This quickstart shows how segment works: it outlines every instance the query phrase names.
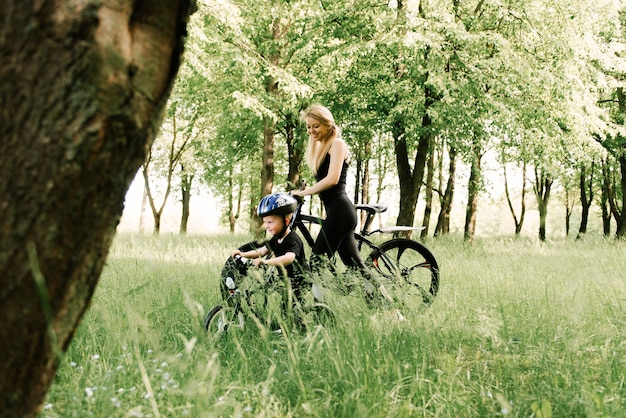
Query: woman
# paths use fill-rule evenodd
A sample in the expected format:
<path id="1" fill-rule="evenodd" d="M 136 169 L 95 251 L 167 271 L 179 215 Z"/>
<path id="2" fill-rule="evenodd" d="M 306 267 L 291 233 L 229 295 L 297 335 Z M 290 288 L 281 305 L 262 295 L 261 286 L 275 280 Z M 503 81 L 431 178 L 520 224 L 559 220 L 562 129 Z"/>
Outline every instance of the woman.
<path id="1" fill-rule="evenodd" d="M 326 218 L 322 223 L 320 232 L 313 248 L 311 261 L 314 268 L 319 261 L 319 255 L 325 255 L 330 258 L 337 251 L 345 265 L 351 268 L 355 268 L 363 272 L 365 268 L 360 256 L 353 233 L 357 223 L 356 211 L 345 190 L 349 159 L 347 146 L 343 140 L 339 138 L 340 133 L 331 113 L 326 107 L 319 105 L 313 105 L 303 113 L 303 118 L 306 124 L 309 138 L 306 160 L 317 181 L 314 185 L 303 190 L 295 190 L 290 193 L 294 196 L 302 196 L 319 194 L 326 210 Z"/>

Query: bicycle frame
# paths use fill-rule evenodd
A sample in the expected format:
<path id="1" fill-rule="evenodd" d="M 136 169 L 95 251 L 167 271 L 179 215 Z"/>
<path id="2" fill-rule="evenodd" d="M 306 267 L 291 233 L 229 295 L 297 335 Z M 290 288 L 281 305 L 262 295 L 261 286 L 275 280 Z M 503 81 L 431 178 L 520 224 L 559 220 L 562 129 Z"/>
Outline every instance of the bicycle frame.
<path id="1" fill-rule="evenodd" d="M 367 237 L 377 233 L 394 233 L 417 230 L 421 230 L 422 228 L 397 226 L 378 229 L 371 231 L 369 229 L 373 221 L 376 214 L 386 211 L 388 207 L 381 205 L 356 205 L 355 208 L 366 213 L 366 217 L 359 231 L 354 231 L 354 235 L 360 252 L 364 243 L 373 250 L 381 248 Z M 321 225 L 323 218 L 302 213 L 302 208 L 305 200 L 301 200 L 293 217 L 292 229 L 297 229 L 310 247 L 313 247 L 315 240 L 311 234 L 305 223 Z"/>

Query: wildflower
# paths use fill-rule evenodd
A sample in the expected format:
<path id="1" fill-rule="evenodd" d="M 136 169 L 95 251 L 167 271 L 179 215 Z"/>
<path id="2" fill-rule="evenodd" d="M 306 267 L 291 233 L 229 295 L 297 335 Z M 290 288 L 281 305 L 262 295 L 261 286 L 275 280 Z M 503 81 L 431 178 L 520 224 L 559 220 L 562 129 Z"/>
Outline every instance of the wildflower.
<path id="1" fill-rule="evenodd" d="M 85 387 L 85 391 L 88 398 L 92 397 L 93 395 L 93 390 L 91 388 L 87 387 L 86 389 Z"/>
<path id="2" fill-rule="evenodd" d="M 72 367 L 76 367 L 77 365 L 77 363 L 72 361 L 71 363 L 70 361 L 70 366 Z"/>
<path id="3" fill-rule="evenodd" d="M 97 360 L 101 357 L 97 354 L 93 354 L 95 355 L 92 355 L 92 360 Z"/>

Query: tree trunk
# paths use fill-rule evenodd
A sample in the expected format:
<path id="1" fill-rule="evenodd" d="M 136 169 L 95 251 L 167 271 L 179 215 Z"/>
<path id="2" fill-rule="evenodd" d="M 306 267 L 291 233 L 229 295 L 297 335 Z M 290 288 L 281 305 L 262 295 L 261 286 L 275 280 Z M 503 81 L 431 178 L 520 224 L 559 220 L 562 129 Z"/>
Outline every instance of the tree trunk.
<path id="1" fill-rule="evenodd" d="M 448 179 L 445 191 L 441 199 L 441 206 L 436 227 L 435 226 L 434 236 L 446 235 L 449 234 L 450 218 L 455 187 L 456 158 L 457 152 L 455 148 L 451 147 L 449 153 L 449 162 Z"/>
<path id="2" fill-rule="evenodd" d="M 540 218 L 539 225 L 539 237 L 540 241 L 545 242 L 546 238 L 546 225 L 548 209 L 548 205 L 553 181 L 551 177 L 542 170 L 540 174 L 535 166 L 535 180 L 534 189 L 537 200 Z"/>
<path id="3" fill-rule="evenodd" d="M 617 220 L 616 239 L 622 239 L 626 238 L 626 156 L 622 155 L 618 159 L 620 167 L 620 172 L 621 204 L 621 208 L 617 211 L 616 222 Z"/>
<path id="4" fill-rule="evenodd" d="M 142 172 L 144 179 L 144 185 L 149 204 L 153 217 L 154 222 L 153 229 L 153 235 L 157 236 L 160 234 L 161 216 L 163 210 L 165 205 L 166 197 L 160 209 L 157 209 L 156 205 L 151 189 L 149 181 L 149 164 L 150 158 L 149 154 L 147 158 L 142 167 Z"/>
<path id="5" fill-rule="evenodd" d="M 272 193 L 274 178 L 274 143 L 275 129 L 274 122 L 267 116 L 264 121 L 264 141 L 262 157 L 261 180 L 261 185 L 260 196 L 251 200 L 251 227 L 250 232 L 258 237 L 262 233 L 261 220 L 256 214 L 256 207 L 260 198 L 269 194 Z"/>
<path id="6" fill-rule="evenodd" d="M 271 193 L 273 188 L 274 176 L 274 137 L 275 133 L 274 128 L 274 124 L 269 118 L 265 120 L 263 153 L 262 158 L 261 183 L 261 197 Z"/>
<path id="7" fill-rule="evenodd" d="M 400 186 L 400 196 L 399 213 L 396 224 L 406 226 L 413 226 L 417 201 L 422 183 L 427 159 L 431 141 L 431 120 L 428 114 L 428 110 L 433 104 L 436 99 L 433 91 L 427 86 L 425 86 L 425 110 L 422 119 L 422 128 L 418 143 L 417 149 L 412 166 L 409 162 L 405 133 L 404 121 L 400 118 L 396 120 L 392 129 L 395 147 L 398 175 Z"/>
<path id="8" fill-rule="evenodd" d="M 229 187 L 228 202 L 228 209 L 229 231 L 231 234 L 235 234 L 237 220 L 239 219 L 241 209 L 243 190 L 242 191 L 243 186 L 240 180 L 237 189 L 237 193 L 236 210 L 235 205 L 233 194 L 235 190 L 234 183 L 234 174 L 232 166 L 228 174 L 229 175 L 228 182 Z"/>
<path id="9" fill-rule="evenodd" d="M 611 215 L 609 203 L 611 191 L 610 184 L 610 171 L 608 165 L 609 164 L 608 159 L 602 159 L 602 177 L 601 200 L 602 223 L 603 225 L 603 234 L 606 238 L 610 235 L 611 223 Z"/>
<path id="10" fill-rule="evenodd" d="M 8 0 L 3 3 L 2 44 L 0 51 L 0 133 L 3 143 L 0 165 L 0 205 L 2 212 L 0 219 L 0 350 L 0 417 L 29 417 L 37 414 L 59 364 L 91 300 L 122 213 L 125 194 L 158 129 L 166 102 L 179 66 L 190 3 L 184 0 L 144 2 L 127 1 L 37 2 L 30 0 Z"/>
<path id="11" fill-rule="evenodd" d="M 478 201 L 481 185 L 481 167 L 482 153 L 479 149 L 475 149 L 470 168 L 470 175 L 468 183 L 468 201 L 466 211 L 466 215 L 464 231 L 464 241 L 472 243 L 475 237 L 476 221 L 478 205 Z"/>
<path id="12" fill-rule="evenodd" d="M 297 186 L 300 179 L 300 170 L 305 151 L 304 141 L 302 139 L 296 132 L 298 126 L 292 115 L 286 115 L 285 134 L 288 149 L 289 169 L 287 179 L 287 181 L 295 186 Z"/>
<path id="13" fill-rule="evenodd" d="M 579 180 L 580 180 L 580 198 L 582 211 L 581 214 L 581 220 L 578 233 L 576 239 L 581 239 L 587 231 L 587 227 L 589 218 L 590 207 L 593 201 L 593 182 L 595 167 L 595 162 L 592 162 L 589 175 L 587 176 L 585 164 L 581 168 Z"/>
<path id="14" fill-rule="evenodd" d="M 508 177 L 507 175 L 506 166 L 503 166 L 504 178 L 505 194 L 508 206 L 511 213 L 513 217 L 515 226 L 515 236 L 519 238 L 523 224 L 525 216 L 525 210 L 526 178 L 527 164 L 524 160 L 522 168 L 522 188 L 521 193 L 520 216 L 518 220 L 510 195 Z"/>
<path id="15" fill-rule="evenodd" d="M 426 186 L 425 193 L 425 204 L 424 215 L 422 224 L 423 228 L 420 234 L 420 238 L 423 239 L 427 237 L 429 232 L 429 227 L 432 210 L 433 196 L 434 165 L 435 155 L 432 144 L 429 156 L 427 163 L 427 174 L 425 186 Z"/>
<path id="16" fill-rule="evenodd" d="M 570 192 L 568 188 L 566 186 L 565 191 L 565 233 L 566 237 L 569 236 L 570 229 L 570 225 L 571 217 L 573 209 L 573 203 L 570 202 Z"/>
<path id="17" fill-rule="evenodd" d="M 190 205 L 191 189 L 192 183 L 194 176 L 186 173 L 181 176 L 181 195 L 182 210 L 180 228 L 179 233 L 183 235 L 187 233 L 188 220 L 190 215 Z M 181 164 L 181 168 L 184 172 L 184 168 Z"/>
<path id="18" fill-rule="evenodd" d="M 362 173 L 361 176 L 360 202 L 367 205 L 370 201 L 369 189 L 370 187 L 370 169 L 369 158 L 368 158 L 371 154 L 371 140 L 367 139 L 364 144 L 364 154 L 366 157 L 363 162 L 361 166 Z M 366 214 L 362 212 L 361 217 L 362 224 L 365 220 Z"/>

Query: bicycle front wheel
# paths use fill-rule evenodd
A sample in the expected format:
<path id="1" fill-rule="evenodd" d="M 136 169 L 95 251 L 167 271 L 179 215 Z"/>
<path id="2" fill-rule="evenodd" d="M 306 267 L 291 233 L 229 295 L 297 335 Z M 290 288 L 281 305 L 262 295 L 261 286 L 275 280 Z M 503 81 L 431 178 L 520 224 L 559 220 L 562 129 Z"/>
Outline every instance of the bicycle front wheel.
<path id="1" fill-rule="evenodd" d="M 392 280 L 394 284 L 399 286 L 402 294 L 407 297 L 413 294 L 420 296 L 425 304 L 431 304 L 438 291 L 439 285 L 439 268 L 436 260 L 432 253 L 423 245 L 410 239 L 398 238 L 384 242 L 369 255 L 368 262 L 376 271 L 386 278 Z"/>
<path id="2" fill-rule="evenodd" d="M 206 316 L 204 322 L 205 329 L 209 335 L 216 335 L 223 334 L 236 327 L 243 328 L 243 318 L 237 307 L 225 305 L 216 305 Z"/>

